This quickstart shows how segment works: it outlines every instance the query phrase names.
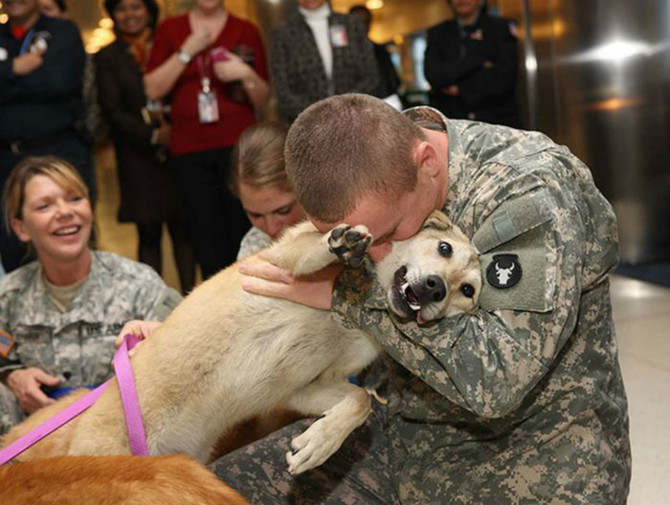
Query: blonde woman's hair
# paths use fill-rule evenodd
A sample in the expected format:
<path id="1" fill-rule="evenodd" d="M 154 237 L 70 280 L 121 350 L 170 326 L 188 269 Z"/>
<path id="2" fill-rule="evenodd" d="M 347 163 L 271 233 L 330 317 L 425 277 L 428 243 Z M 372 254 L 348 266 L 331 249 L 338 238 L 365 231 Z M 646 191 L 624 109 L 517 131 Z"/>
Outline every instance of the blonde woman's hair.
<path id="1" fill-rule="evenodd" d="M 233 168 L 230 173 L 229 188 L 234 195 L 239 197 L 239 187 L 241 183 L 260 189 L 273 187 L 288 192 L 293 192 L 285 172 L 284 152 L 284 146 L 289 126 L 276 122 L 264 122 L 252 126 L 246 129 L 240 137 L 233 152 Z"/>
<path id="2" fill-rule="evenodd" d="M 23 220 L 23 207 L 25 199 L 25 188 L 29 181 L 37 175 L 47 176 L 63 188 L 89 200 L 89 190 L 81 176 L 75 168 L 66 161 L 54 156 L 35 157 L 25 158 L 14 167 L 6 181 L 3 193 L 4 205 L 4 221 L 7 230 L 11 229 L 10 225 L 12 218 Z"/>

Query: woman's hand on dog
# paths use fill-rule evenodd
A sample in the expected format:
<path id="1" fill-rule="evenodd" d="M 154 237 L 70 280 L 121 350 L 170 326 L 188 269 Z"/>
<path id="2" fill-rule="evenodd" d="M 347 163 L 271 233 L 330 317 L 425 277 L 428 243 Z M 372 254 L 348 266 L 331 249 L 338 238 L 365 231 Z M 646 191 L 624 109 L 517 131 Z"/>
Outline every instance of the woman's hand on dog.
<path id="1" fill-rule="evenodd" d="M 45 406 L 55 402 L 55 400 L 48 397 L 40 388 L 42 385 L 51 386 L 56 386 L 60 383 L 60 379 L 50 375 L 41 369 L 35 368 L 29 368 L 12 371 L 7 377 L 6 383 L 14 393 L 18 400 L 22 410 L 29 414 Z"/>
<path id="2" fill-rule="evenodd" d="M 144 340 L 163 323 L 156 321 L 132 320 L 125 324 L 116 339 L 114 343 L 115 348 L 118 349 L 121 345 L 126 334 L 130 334 L 141 340 Z M 136 347 L 129 351 L 129 355 L 133 354 L 142 342 L 139 342 Z"/>
<path id="3" fill-rule="evenodd" d="M 332 297 L 335 281 L 342 269 L 338 264 L 332 265 L 311 275 L 295 277 L 288 271 L 273 264 L 260 254 L 262 261 L 254 264 L 241 263 L 239 271 L 244 277 L 242 286 L 245 291 L 265 296 L 284 299 L 317 309 L 329 311 L 332 307 Z"/>

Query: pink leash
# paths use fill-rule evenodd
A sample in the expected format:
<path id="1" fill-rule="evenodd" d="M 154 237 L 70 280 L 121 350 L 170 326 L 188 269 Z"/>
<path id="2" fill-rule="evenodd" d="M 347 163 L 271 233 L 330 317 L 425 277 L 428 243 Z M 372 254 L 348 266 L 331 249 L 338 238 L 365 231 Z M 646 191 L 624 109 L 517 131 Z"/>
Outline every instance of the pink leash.
<path id="1" fill-rule="evenodd" d="M 142 456 L 148 456 L 149 454 L 144 426 L 142 420 L 131 366 L 128 353 L 140 340 L 128 333 L 124 338 L 123 342 L 115 354 L 113 363 L 115 369 L 125 415 L 130 447 L 133 455 Z M 105 390 L 113 379 L 111 379 L 75 402 L 53 417 L 0 451 L 0 465 L 4 465 L 47 436 L 89 408 Z"/>

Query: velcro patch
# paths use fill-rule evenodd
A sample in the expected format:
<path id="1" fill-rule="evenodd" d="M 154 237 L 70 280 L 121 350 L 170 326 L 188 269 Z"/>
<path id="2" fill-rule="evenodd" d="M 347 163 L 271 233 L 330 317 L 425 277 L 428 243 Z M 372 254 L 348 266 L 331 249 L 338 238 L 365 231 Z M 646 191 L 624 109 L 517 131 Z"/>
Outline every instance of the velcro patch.
<path id="1" fill-rule="evenodd" d="M 15 342 L 14 337 L 8 333 L 0 329 L 0 356 L 7 358 L 13 347 Z"/>

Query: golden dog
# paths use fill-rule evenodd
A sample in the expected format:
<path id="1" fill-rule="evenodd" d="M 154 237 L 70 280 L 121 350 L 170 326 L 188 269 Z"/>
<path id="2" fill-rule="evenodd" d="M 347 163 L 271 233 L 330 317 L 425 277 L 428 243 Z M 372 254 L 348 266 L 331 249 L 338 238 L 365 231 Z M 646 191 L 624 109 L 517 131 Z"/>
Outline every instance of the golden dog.
<path id="1" fill-rule="evenodd" d="M 293 439 L 287 457 L 290 473 L 297 474 L 322 464 L 366 418 L 370 411 L 370 394 L 346 380 L 369 364 L 381 350 L 377 342 L 361 331 L 345 330 L 331 319 L 330 313 L 283 300 L 253 295 L 243 290 L 237 264 L 231 266 L 198 287 L 181 303 L 132 358 L 138 396 L 151 455 L 185 453 L 205 463 L 217 439 L 238 422 L 280 405 L 309 416 L 321 416 L 303 433 Z M 434 211 L 414 238 L 394 244 L 391 254 L 375 266 L 379 282 L 387 293 L 389 309 L 401 318 L 409 318 L 423 324 L 456 312 L 471 312 L 476 306 L 482 282 L 477 252 L 464 234 L 441 213 Z M 118 386 L 113 382 L 92 407 L 20 456 L 21 461 L 65 455 L 114 455 L 130 453 Z M 349 265 L 361 264 L 372 238 L 364 227 L 338 226 L 323 236 L 308 221 L 289 230 L 269 251 L 272 261 L 296 275 L 312 274 L 339 259 Z M 77 392 L 38 412 L 9 433 L 3 443 L 12 442 L 86 393 Z"/>
<path id="2" fill-rule="evenodd" d="M 194 460 L 184 455 L 154 457 L 112 456 L 89 456 L 61 457 L 33 461 L 0 467 L 0 496 L 3 505 L 204 505 L 244 505 L 248 502 L 234 491 L 218 480 L 216 476 Z"/>

